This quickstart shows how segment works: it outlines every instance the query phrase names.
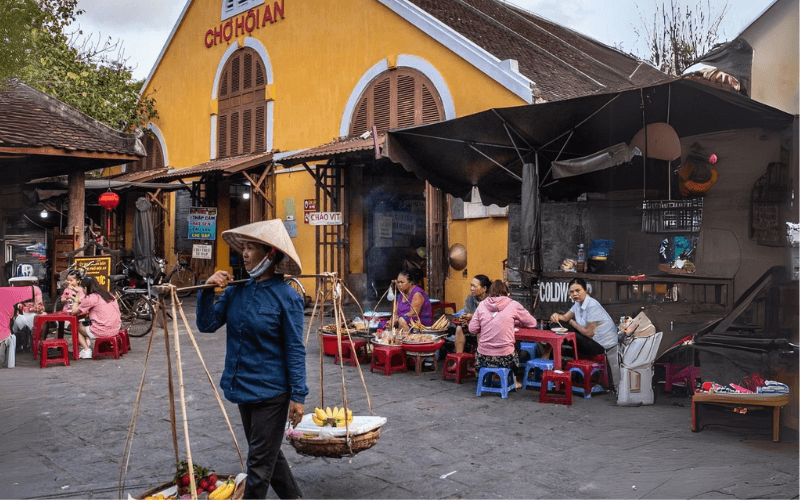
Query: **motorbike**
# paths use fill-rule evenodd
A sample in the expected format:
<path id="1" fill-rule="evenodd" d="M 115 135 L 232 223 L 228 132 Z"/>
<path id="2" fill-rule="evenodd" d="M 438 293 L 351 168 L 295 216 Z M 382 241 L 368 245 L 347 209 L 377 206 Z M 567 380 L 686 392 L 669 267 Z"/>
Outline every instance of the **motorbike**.
<path id="1" fill-rule="evenodd" d="M 118 285 L 123 286 L 127 286 L 144 289 L 148 289 L 152 286 L 161 284 L 166 276 L 167 264 L 166 260 L 160 257 L 153 257 L 157 269 L 155 274 L 151 276 L 142 276 L 136 270 L 134 253 L 129 249 L 123 249 L 118 264 L 121 269 L 121 274 L 125 276 L 125 280 Z"/>

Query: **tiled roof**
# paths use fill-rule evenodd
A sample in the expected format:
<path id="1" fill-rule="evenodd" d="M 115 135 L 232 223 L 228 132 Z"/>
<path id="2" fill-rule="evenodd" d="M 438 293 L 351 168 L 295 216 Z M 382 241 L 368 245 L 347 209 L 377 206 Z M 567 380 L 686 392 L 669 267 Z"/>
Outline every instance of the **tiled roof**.
<path id="1" fill-rule="evenodd" d="M 147 156 L 140 141 L 134 135 L 118 131 L 84 114 L 72 107 L 56 99 L 15 80 L 10 80 L 0 91 L 0 147 L 9 148 L 54 148 L 74 152 L 104 153 L 108 155 L 131 156 Z"/>
<path id="2" fill-rule="evenodd" d="M 349 154 L 375 150 L 376 140 L 371 134 L 368 138 L 354 137 L 336 140 L 326 144 L 307 149 L 291 155 L 280 158 L 276 162 L 286 166 L 296 165 L 308 161 L 316 161 L 326 159 L 332 156 Z M 378 149 L 383 146 L 385 139 L 385 134 L 377 134 L 377 141 Z"/>
<path id="3" fill-rule="evenodd" d="M 520 74 L 533 81 L 540 92 L 539 98 L 549 101 L 561 100 L 596 93 L 614 91 L 643 86 L 670 78 L 651 66 L 608 46 L 521 9 L 495 0 L 407 0 L 501 60 L 513 59 L 518 62 Z"/>
<path id="4" fill-rule="evenodd" d="M 211 160 L 207 162 L 189 167 L 184 168 L 174 169 L 145 178 L 146 182 L 157 181 L 169 181 L 193 177 L 198 177 L 208 173 L 219 172 L 229 175 L 235 174 L 266 163 L 271 163 L 273 152 L 261 152 L 237 156 Z"/>

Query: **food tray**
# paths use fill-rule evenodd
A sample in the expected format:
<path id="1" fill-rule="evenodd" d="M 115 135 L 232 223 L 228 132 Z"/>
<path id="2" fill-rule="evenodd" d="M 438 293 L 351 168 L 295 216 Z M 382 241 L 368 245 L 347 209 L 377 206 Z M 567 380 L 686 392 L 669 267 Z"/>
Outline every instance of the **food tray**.
<path id="1" fill-rule="evenodd" d="M 177 487 L 174 480 L 154 487 L 138 495 L 135 500 L 143 500 L 148 497 L 162 494 L 166 497 L 177 494 Z M 221 486 L 223 482 L 229 479 L 235 478 L 236 487 L 231 497 L 234 500 L 242 499 L 244 494 L 244 483 L 247 476 L 243 473 L 237 474 L 221 474 L 217 474 L 218 480 L 217 485 Z M 134 498 L 129 495 L 128 500 Z"/>
<path id="2" fill-rule="evenodd" d="M 368 311 L 364 313 L 364 318 L 371 319 L 376 319 L 387 318 L 391 317 L 392 313 L 390 312 L 380 312 Z"/>
<path id="3" fill-rule="evenodd" d="M 329 426 L 321 427 L 315 424 L 311 418 L 311 413 L 307 413 L 293 431 L 306 435 L 314 434 L 318 438 L 344 437 L 347 432 L 347 427 L 333 427 Z M 379 428 L 387 422 L 386 417 L 372 416 L 354 416 L 349 425 L 350 435 L 362 434 Z"/>

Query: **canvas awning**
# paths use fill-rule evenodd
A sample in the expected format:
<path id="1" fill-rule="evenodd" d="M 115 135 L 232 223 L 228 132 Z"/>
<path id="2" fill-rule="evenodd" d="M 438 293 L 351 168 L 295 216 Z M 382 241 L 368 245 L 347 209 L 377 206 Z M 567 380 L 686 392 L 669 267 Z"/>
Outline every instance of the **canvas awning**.
<path id="1" fill-rule="evenodd" d="M 665 83 L 619 92 L 592 95 L 568 100 L 489 110 L 444 122 L 390 131 L 387 137 L 385 155 L 422 179 L 454 196 L 469 200 L 473 186 L 478 186 L 483 204 L 505 205 L 520 202 L 523 163 L 533 163 L 538 152 L 542 195 L 551 197 L 560 190 L 572 189 L 578 194 L 589 189 L 599 190 L 606 180 L 597 176 L 608 174 L 593 172 L 570 178 L 569 184 L 555 180 L 550 172 L 551 162 L 588 156 L 620 143 L 629 144 L 645 123 L 667 122 L 680 137 L 747 128 L 783 129 L 791 125 L 793 116 L 740 95 L 717 89 L 696 81 L 677 79 Z M 626 172 L 617 179 L 620 183 L 635 181 L 634 171 Z"/>

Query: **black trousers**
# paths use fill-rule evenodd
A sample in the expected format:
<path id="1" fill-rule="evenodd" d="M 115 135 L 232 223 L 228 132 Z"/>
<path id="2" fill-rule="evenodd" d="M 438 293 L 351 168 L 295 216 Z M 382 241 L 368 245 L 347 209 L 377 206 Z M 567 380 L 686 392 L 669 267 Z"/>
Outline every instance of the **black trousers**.
<path id="1" fill-rule="evenodd" d="M 247 471 L 248 475 L 244 492 L 244 499 L 266 499 L 270 484 L 279 498 L 302 498 L 302 493 L 280 448 L 284 438 L 284 433 L 290 400 L 288 394 L 284 394 L 266 401 L 238 405 L 244 430 L 248 443 Z"/>

